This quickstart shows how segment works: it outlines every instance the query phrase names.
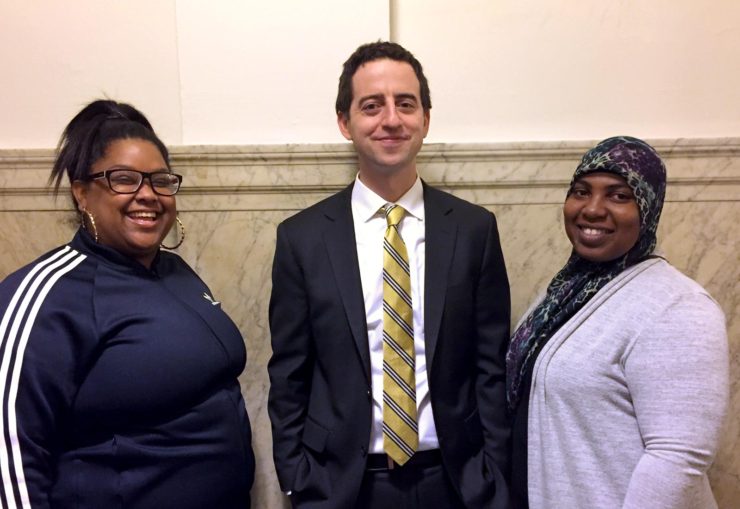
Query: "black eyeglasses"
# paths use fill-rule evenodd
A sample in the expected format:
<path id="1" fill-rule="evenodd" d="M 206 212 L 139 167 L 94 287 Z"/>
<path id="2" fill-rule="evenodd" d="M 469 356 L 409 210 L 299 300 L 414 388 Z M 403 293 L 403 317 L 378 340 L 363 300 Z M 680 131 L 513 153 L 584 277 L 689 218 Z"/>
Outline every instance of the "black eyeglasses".
<path id="1" fill-rule="evenodd" d="M 172 173 L 165 171 L 158 171 L 147 173 L 129 169 L 111 169 L 105 171 L 93 174 L 87 176 L 86 180 L 93 180 L 102 178 L 106 179 L 111 190 L 119 194 L 134 194 L 140 189 L 145 179 L 148 179 L 153 191 L 158 195 L 169 196 L 175 195 L 179 190 L 182 179 L 181 175 Z"/>

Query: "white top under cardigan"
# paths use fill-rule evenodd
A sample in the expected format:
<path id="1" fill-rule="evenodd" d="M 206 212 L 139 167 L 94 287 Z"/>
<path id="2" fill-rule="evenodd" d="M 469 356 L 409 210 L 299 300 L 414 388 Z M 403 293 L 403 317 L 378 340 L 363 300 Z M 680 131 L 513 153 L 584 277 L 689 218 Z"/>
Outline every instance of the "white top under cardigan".
<path id="1" fill-rule="evenodd" d="M 529 508 L 640 508 L 700 509 L 717 507 L 705 474 L 714 458 L 728 402 L 728 349 L 724 315 L 715 301 L 700 286 L 661 259 L 650 259 L 622 272 L 595 295 L 589 302 L 550 339 L 538 356 L 533 371 L 528 423 Z"/>

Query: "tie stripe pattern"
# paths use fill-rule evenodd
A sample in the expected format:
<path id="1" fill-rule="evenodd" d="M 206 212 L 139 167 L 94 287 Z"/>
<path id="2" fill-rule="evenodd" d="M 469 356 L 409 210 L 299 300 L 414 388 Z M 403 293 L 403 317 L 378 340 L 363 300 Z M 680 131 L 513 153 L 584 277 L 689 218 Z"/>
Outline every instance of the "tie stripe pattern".
<path id="1" fill-rule="evenodd" d="M 383 272 L 383 420 L 384 450 L 395 463 L 402 465 L 407 462 L 418 448 L 418 434 L 415 386 L 415 364 L 412 303 L 409 265 L 406 247 L 398 231 L 398 225 L 406 212 L 402 207 L 390 204 L 382 208 L 388 222 L 384 240 Z"/>

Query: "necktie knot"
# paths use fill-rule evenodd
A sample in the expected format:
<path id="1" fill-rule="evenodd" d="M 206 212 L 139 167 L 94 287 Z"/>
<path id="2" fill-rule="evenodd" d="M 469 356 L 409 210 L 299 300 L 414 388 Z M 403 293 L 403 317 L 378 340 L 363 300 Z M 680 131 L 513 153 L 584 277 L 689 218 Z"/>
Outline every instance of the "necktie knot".
<path id="1" fill-rule="evenodd" d="M 383 211 L 386 216 L 387 224 L 389 227 L 396 226 L 400 223 L 404 216 L 406 212 L 404 208 L 398 205 L 393 204 L 389 204 L 383 207 Z"/>

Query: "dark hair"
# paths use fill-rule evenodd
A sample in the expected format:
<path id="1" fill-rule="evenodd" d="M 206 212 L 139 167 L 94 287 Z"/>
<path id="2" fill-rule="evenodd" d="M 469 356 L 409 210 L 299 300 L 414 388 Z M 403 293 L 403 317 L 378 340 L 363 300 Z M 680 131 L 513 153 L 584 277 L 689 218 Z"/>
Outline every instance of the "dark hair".
<path id="1" fill-rule="evenodd" d="M 62 133 L 57 149 L 57 156 L 48 182 L 54 183 L 54 193 L 57 194 L 63 175 L 67 174 L 70 183 L 83 179 L 89 174 L 91 166 L 104 155 L 108 147 L 112 142 L 122 139 L 139 139 L 151 142 L 157 147 L 169 168 L 169 151 L 155 133 L 150 123 L 144 115 L 131 105 L 110 100 L 95 100 L 87 105 L 71 120 Z"/>
<path id="2" fill-rule="evenodd" d="M 335 107 L 337 114 L 349 114 L 350 107 L 352 102 L 352 79 L 357 70 L 365 63 L 376 60 L 387 59 L 408 63 L 413 68 L 420 85 L 420 98 L 424 112 L 428 112 L 432 108 L 429 86 L 420 63 L 410 52 L 397 43 L 379 41 L 359 46 L 343 65 L 343 71 L 339 78 L 338 91 Z"/>

